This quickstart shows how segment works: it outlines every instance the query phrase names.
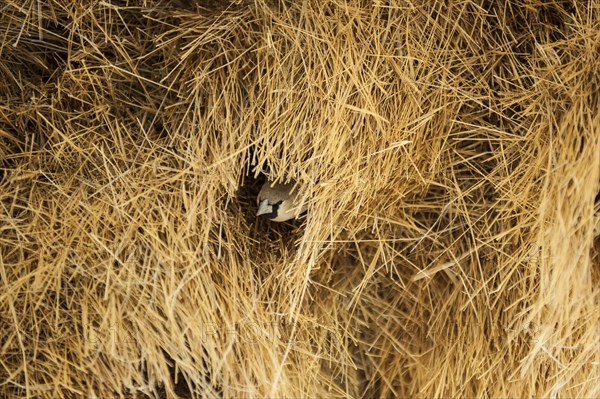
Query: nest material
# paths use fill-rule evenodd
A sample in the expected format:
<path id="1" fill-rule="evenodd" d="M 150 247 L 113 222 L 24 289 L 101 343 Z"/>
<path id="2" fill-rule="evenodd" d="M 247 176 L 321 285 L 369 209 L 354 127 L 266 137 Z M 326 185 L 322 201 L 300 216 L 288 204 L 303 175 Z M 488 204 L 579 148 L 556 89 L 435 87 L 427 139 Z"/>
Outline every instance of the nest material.
<path id="1" fill-rule="evenodd" d="M 242 1 L 222 2 L 5 0 L 0 10 L 0 397 L 247 397 L 599 397 L 600 165 L 600 4 L 598 0 L 534 2 L 530 1 Z M 255 196 L 264 180 L 297 181 L 301 200 L 310 206 L 306 218 L 279 225 L 255 219 Z"/>

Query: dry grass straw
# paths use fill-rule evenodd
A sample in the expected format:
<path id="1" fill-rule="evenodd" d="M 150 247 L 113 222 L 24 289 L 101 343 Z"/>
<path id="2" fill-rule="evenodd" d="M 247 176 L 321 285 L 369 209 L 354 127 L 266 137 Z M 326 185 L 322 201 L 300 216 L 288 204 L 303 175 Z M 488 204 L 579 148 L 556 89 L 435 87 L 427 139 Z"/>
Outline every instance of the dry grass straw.
<path id="1" fill-rule="evenodd" d="M 599 397 L 600 163 L 600 10 L 598 1 L 386 1 L 208 2 L 202 7 L 184 2 L 128 1 L 3 0 L 0 11 L 0 397 L 246 397 Z M 255 220 L 254 196 L 265 177 L 283 181 L 294 178 L 310 212 L 300 221 L 277 225 Z"/>

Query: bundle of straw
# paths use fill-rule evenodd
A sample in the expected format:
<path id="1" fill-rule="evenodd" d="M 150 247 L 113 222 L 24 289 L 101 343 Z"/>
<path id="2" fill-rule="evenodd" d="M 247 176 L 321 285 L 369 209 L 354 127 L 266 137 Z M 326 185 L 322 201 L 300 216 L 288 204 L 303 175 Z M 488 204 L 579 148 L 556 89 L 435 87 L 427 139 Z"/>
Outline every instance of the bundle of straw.
<path id="1" fill-rule="evenodd" d="M 365 397 L 599 397 L 600 337 L 600 0 L 539 2 L 531 0 L 460 1 L 354 0 L 129 1 L 4 0 L 0 5 L 0 394 L 1 398 L 146 397 L 160 398 Z M 278 224 L 256 218 L 256 195 L 264 181 L 293 181 L 308 212 L 295 221 Z"/>

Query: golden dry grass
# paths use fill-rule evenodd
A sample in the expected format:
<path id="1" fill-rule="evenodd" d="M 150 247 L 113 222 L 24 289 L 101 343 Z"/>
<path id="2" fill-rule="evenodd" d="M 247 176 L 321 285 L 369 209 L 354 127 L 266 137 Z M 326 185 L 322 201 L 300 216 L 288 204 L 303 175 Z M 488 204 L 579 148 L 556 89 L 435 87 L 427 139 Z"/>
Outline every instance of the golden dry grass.
<path id="1" fill-rule="evenodd" d="M 261 398 L 266 397 L 569 397 L 600 398 L 600 102 L 600 0 L 576 1 L 287 1 L 141 1 L 2 0 L 0 14 L 0 396 L 12 398 L 133 397 Z M 294 178 L 310 211 L 298 221 L 278 225 L 255 219 L 255 195 L 266 177 L 282 181 Z"/>

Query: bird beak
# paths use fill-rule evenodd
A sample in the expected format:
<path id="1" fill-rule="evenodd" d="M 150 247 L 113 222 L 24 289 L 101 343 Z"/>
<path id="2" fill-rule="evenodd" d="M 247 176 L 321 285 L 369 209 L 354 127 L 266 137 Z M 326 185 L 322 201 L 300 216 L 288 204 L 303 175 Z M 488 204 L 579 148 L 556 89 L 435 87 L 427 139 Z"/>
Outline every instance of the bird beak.
<path id="1" fill-rule="evenodd" d="M 259 207 L 257 212 L 257 216 L 261 216 L 260 215 L 272 213 L 273 209 L 273 207 L 272 206 L 268 204 L 268 200 L 266 199 L 265 199 L 260 202 Z"/>

